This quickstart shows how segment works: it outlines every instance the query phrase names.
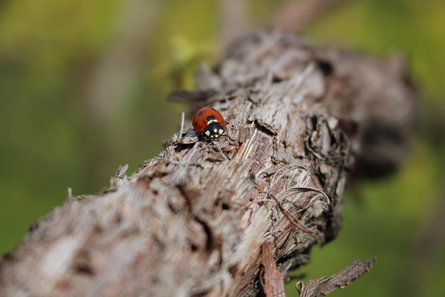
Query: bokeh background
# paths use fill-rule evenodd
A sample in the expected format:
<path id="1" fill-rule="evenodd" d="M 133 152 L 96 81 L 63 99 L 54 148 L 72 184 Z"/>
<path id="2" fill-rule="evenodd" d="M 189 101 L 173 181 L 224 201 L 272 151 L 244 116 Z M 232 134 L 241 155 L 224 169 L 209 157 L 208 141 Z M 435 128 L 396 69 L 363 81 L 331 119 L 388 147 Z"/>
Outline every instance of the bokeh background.
<path id="1" fill-rule="evenodd" d="M 223 51 L 223 46 L 238 33 L 272 23 L 294 2 L 310 1 L 236 0 L 64 0 L 0 0 L 0 254 L 10 251 L 27 235 L 29 225 L 47 214 L 66 199 L 68 186 L 72 188 L 73 195 L 94 193 L 107 186 L 110 178 L 120 164 L 130 164 L 129 174 L 162 149 L 161 143 L 177 130 L 184 106 L 165 102 L 166 95 L 173 90 L 193 88 L 193 71 L 201 60 L 213 66 Z M 419 121 L 410 156 L 395 175 L 376 180 L 359 182 L 347 193 L 343 227 L 337 239 L 323 247 L 313 247 L 311 264 L 293 273 L 297 275 L 305 274 L 305 280 L 335 273 L 357 260 L 378 256 L 379 260 L 369 273 L 346 289 L 336 291 L 330 296 L 445 296 L 445 131 L 445 2 L 440 0 L 362 0 L 346 1 L 311 0 L 335 3 L 306 20 L 298 27 L 312 43 L 333 44 L 374 56 L 402 53 L 407 59 L 414 81 L 419 89 Z M 297 296 L 293 281 L 287 288 L 289 296 Z"/>

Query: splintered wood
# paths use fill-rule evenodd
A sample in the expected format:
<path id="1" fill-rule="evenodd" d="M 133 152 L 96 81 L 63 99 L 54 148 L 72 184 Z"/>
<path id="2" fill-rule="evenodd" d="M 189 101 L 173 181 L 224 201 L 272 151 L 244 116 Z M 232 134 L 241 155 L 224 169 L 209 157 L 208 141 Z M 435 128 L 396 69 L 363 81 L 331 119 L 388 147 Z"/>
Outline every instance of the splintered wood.
<path id="1" fill-rule="evenodd" d="M 284 281 L 283 276 L 278 269 L 275 261 L 273 257 L 273 253 L 274 245 L 273 241 L 265 241 L 262 245 L 262 264 L 264 268 L 264 276 L 260 276 L 260 280 L 265 293 L 267 297 L 285 297 L 286 295 L 284 285 Z"/>
<path id="2" fill-rule="evenodd" d="M 309 262 L 309 248 L 316 243 L 324 243 L 335 238 L 340 226 L 343 196 L 348 174 L 353 171 L 357 174 L 383 174 L 395 168 L 403 158 L 412 129 L 415 108 L 413 90 L 407 82 L 404 67 L 400 59 L 376 60 L 332 49 L 315 49 L 294 35 L 260 31 L 233 44 L 215 72 L 202 65 L 197 76 L 197 90 L 173 94 L 170 99 L 190 104 L 189 115 L 201 106 L 210 105 L 219 110 L 227 121 L 227 135 L 212 143 L 200 140 L 186 118 L 183 134 L 177 133 L 168 141 L 163 151 L 130 176 L 124 175 L 125 167 L 119 170 L 108 189 L 97 195 L 72 197 L 33 227 L 30 233 L 17 249 L 3 258 L 0 269 L 0 296 L 97 296 L 255 296 L 260 292 L 261 248 L 266 239 L 274 241 L 273 257 L 285 279 L 289 271 Z"/>
<path id="3" fill-rule="evenodd" d="M 311 280 L 306 284 L 302 281 L 297 282 L 297 290 L 299 291 L 300 297 L 312 297 L 325 296 L 337 289 L 347 287 L 351 282 L 356 280 L 369 270 L 377 260 L 376 256 L 367 261 L 355 261 L 352 265 L 347 267 L 340 272 L 330 277 L 326 277 L 324 276 L 319 279 Z"/>

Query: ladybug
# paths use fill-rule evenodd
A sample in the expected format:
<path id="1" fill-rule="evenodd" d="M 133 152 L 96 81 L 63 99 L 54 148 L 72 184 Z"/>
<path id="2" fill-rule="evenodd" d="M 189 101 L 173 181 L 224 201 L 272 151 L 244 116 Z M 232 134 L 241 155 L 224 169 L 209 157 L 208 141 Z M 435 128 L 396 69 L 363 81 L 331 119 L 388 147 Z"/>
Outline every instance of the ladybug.
<path id="1" fill-rule="evenodd" d="M 192 121 L 193 127 L 197 132 L 202 133 L 207 137 L 213 140 L 219 138 L 224 132 L 226 123 L 222 115 L 216 110 L 210 107 L 201 107 L 195 114 Z"/>

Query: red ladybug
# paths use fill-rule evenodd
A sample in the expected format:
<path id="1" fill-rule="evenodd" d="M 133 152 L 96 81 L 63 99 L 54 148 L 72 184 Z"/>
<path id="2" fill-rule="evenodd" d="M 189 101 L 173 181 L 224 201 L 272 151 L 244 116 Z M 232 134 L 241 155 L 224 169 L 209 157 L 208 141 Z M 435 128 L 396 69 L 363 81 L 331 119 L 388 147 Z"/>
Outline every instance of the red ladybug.
<path id="1" fill-rule="evenodd" d="M 224 132 L 226 123 L 222 115 L 216 110 L 210 107 L 203 107 L 197 111 L 194 116 L 192 121 L 193 127 L 196 131 L 202 133 L 207 137 L 213 140 L 219 138 Z"/>

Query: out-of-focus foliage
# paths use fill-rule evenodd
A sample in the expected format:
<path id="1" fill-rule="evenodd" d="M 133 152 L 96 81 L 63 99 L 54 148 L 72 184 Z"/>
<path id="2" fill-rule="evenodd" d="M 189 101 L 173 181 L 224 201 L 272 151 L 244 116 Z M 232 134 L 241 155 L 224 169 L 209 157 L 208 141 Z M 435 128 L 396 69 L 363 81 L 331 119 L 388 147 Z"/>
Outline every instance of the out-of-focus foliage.
<path id="1" fill-rule="evenodd" d="M 179 125 L 181 106 L 165 103 L 165 97 L 172 89 L 193 87 L 193 72 L 201 59 L 211 65 L 216 61 L 221 39 L 221 1 L 211 0 L 107 0 L 52 1 L 10 0 L 0 2 L 0 254 L 13 249 L 27 232 L 28 226 L 65 200 L 67 187 L 72 187 L 74 195 L 96 192 L 105 186 L 119 164 L 130 162 L 130 173 L 141 163 L 161 150 L 161 142 L 169 137 Z M 320 44 L 329 43 L 379 56 L 397 52 L 406 55 L 424 105 L 420 118 L 418 136 L 413 142 L 413 153 L 397 174 L 387 179 L 362 183 L 347 197 L 343 228 L 338 238 L 324 247 L 313 249 L 311 264 L 298 270 L 295 274 L 308 273 L 306 279 L 336 273 L 356 259 L 367 259 L 375 255 L 380 257 L 370 272 L 346 289 L 335 291 L 331 296 L 388 296 L 407 295 L 403 291 L 418 236 L 445 195 L 443 186 L 445 159 L 444 125 L 445 65 L 445 24 L 443 17 L 445 2 L 438 0 L 417 1 L 413 0 L 358 0 L 344 2 L 311 25 L 306 32 L 307 38 Z M 130 67 L 134 76 L 129 84 L 123 85 L 126 92 L 112 117 L 104 119 L 96 116 L 87 96 L 89 88 L 101 87 L 92 83 L 100 65 L 107 65 L 111 53 L 120 53 L 120 40 L 133 40 L 126 50 L 133 54 L 131 46 L 137 47 L 138 63 Z M 445 296 L 445 253 L 437 252 L 416 285 L 419 294 L 426 296 Z M 139 44 L 130 36 L 122 36 L 122 24 L 134 24 L 131 11 L 137 11 L 139 5 L 148 11 L 146 39 Z M 248 0 L 248 17 L 258 24 L 265 22 L 284 1 L 258 1 Z M 287 287 L 289 296 L 297 296 L 292 284 Z M 125 62 L 128 56 L 117 56 Z M 99 108 L 113 102 L 104 102 Z"/>

